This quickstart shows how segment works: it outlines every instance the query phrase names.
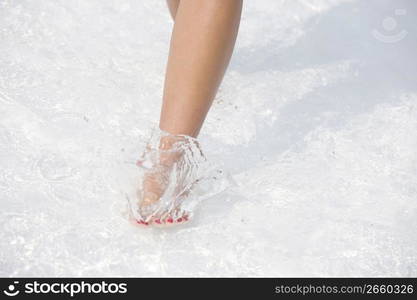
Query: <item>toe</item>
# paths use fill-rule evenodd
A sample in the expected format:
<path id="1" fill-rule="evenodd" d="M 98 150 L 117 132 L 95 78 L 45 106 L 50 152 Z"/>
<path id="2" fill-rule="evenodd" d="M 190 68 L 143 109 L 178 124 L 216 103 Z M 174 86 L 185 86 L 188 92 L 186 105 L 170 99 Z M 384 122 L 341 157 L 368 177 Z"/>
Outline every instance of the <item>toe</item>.
<path id="1" fill-rule="evenodd" d="M 138 220 L 136 223 L 139 225 L 144 226 L 148 226 L 149 224 L 149 223 L 142 220 Z"/>

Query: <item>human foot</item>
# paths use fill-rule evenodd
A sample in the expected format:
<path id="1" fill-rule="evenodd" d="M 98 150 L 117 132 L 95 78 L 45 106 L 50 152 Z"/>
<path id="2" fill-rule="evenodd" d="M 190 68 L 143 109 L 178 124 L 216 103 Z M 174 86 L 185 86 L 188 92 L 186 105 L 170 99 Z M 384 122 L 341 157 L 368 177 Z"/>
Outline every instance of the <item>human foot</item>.
<path id="1" fill-rule="evenodd" d="M 137 192 L 139 220 L 136 220 L 138 224 L 143 225 L 168 226 L 180 224 L 186 222 L 190 219 L 190 213 L 181 207 L 183 202 L 189 195 L 190 189 L 199 181 L 195 170 L 199 164 L 198 159 L 204 158 L 196 140 L 190 137 L 179 135 L 163 134 L 157 146 L 148 145 L 143 157 L 137 163 L 138 166 L 144 168 L 145 170 L 141 186 Z"/>
<path id="2" fill-rule="evenodd" d="M 149 225 L 151 224 L 160 226 L 186 222 L 189 218 L 189 214 L 180 208 L 181 202 L 179 198 L 173 198 L 170 203 L 161 199 L 166 191 L 169 183 L 173 166 L 160 166 L 160 165 L 146 172 L 142 184 L 142 188 L 137 191 L 139 213 L 142 218 L 137 223 L 141 225 Z M 185 198 L 188 193 L 182 193 L 184 194 L 181 198 Z"/>

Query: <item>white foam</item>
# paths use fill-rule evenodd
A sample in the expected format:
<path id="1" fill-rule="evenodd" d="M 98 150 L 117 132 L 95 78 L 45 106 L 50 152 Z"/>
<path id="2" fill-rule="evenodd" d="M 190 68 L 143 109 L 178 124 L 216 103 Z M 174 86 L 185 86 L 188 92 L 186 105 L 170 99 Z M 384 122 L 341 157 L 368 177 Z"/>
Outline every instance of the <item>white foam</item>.
<path id="1" fill-rule="evenodd" d="M 125 203 L 122 191 L 134 188 L 135 169 L 134 165 L 159 117 L 164 72 L 172 23 L 163 1 L 105 0 L 76 1 L 47 0 L 43 1 L 1 1 L 0 6 L 0 239 L 0 276 L 417 276 L 417 202 L 417 121 L 416 61 L 415 57 L 417 24 L 411 13 L 414 7 L 411 1 L 377 3 L 362 1 L 323 0 L 307 1 L 246 1 L 236 51 L 223 85 L 201 133 L 200 142 L 209 161 L 221 164 L 231 173 L 237 185 L 202 202 L 189 225 L 173 229 L 139 229 L 130 225 L 123 214 Z M 384 35 L 394 35 L 405 29 L 409 34 L 396 43 L 387 43 L 371 34 L 375 30 Z M 389 32 L 380 25 L 389 16 L 397 18 L 398 28 Z M 406 9 L 406 15 L 395 15 L 396 9 Z"/>

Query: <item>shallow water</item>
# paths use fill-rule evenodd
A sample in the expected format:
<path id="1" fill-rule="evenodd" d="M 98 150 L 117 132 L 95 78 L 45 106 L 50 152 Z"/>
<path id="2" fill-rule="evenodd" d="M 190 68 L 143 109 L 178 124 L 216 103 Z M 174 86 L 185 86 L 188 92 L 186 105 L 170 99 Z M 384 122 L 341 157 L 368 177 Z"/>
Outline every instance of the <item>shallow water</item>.
<path id="1" fill-rule="evenodd" d="M 416 1 L 344 1 L 340 0 L 290 1 L 263 0 L 246 2 L 236 51 L 227 75 L 200 137 L 201 144 L 209 160 L 224 166 L 237 184 L 202 202 L 196 211 L 193 221 L 183 227 L 168 229 L 140 229 L 129 224 L 124 214 L 126 202 L 120 191 L 131 188 L 129 173 L 158 117 L 171 23 L 164 1 L 102 0 L 65 0 L 18 1 L 0 0 L 0 225 L 0 276 L 417 276 L 417 79 Z"/>

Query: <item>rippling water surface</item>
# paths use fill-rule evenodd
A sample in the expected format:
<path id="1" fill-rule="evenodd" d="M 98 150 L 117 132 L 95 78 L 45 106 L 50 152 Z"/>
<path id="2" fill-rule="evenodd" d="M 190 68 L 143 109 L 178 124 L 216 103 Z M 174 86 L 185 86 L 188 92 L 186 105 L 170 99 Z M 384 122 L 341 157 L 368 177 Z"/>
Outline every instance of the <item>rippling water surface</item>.
<path id="1" fill-rule="evenodd" d="M 201 134 L 200 141 L 208 160 L 226 170 L 231 178 L 228 188 L 201 202 L 192 221 L 185 226 L 168 229 L 143 229 L 130 225 L 125 216 L 126 202 L 123 192 L 133 188 L 135 172 L 134 165 L 158 119 L 171 23 L 164 1 L 102 0 L 59 0 L 23 1 L 0 0 L 0 276 L 417 276 L 417 58 L 415 52 L 417 41 L 416 3 L 412 0 L 392 1 L 317 0 L 278 1 L 272 0 L 246 1 L 238 43 L 231 66 Z"/>

